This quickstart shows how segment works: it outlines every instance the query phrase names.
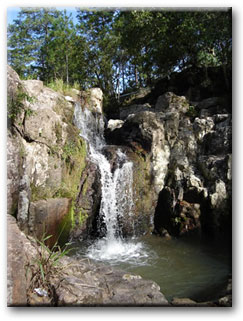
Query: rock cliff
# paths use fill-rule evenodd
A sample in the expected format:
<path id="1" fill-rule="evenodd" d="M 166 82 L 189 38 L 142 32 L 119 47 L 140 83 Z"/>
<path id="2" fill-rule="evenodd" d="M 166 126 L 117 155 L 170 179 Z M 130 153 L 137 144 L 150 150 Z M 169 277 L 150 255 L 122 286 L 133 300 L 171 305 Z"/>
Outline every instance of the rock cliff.
<path id="1" fill-rule="evenodd" d="M 52 234 L 53 238 L 48 241 L 50 245 L 54 243 L 62 230 L 62 237 L 67 240 L 72 229 L 85 224 L 87 217 L 92 217 L 96 209 L 94 204 L 99 197 L 99 187 L 95 191 L 95 197 L 90 190 L 94 191 L 93 181 L 98 174 L 87 161 L 86 148 L 86 143 L 79 135 L 79 131 L 73 124 L 73 116 L 75 99 L 84 99 L 84 109 L 88 106 L 98 112 L 102 112 L 102 92 L 98 89 L 93 89 L 85 93 L 75 92 L 73 97 L 65 96 L 44 86 L 42 81 L 34 80 L 21 81 L 15 71 L 8 67 L 8 137 L 7 141 L 8 183 L 8 213 L 15 216 L 21 229 L 26 232 L 39 238 L 44 234 Z M 82 208 L 82 204 L 77 207 L 77 198 L 81 193 L 86 206 Z M 90 226 L 86 225 L 86 231 Z M 84 180 L 86 183 L 84 191 Z"/>
<path id="2" fill-rule="evenodd" d="M 167 92 L 157 98 L 155 105 L 149 108 L 133 105 L 121 109 L 122 122 L 112 121 L 120 126 L 112 127 L 108 126 L 106 133 L 107 140 L 112 144 L 130 146 L 131 154 L 140 155 L 139 160 L 130 154 L 135 164 L 134 169 L 134 190 L 139 189 L 140 193 L 138 209 L 141 205 L 140 216 L 149 226 L 142 228 L 144 232 L 153 229 L 155 233 L 166 235 L 170 234 L 178 236 L 194 230 L 199 230 L 212 235 L 230 235 L 231 229 L 231 202 L 232 198 L 231 191 L 231 157 L 232 149 L 231 145 L 232 131 L 231 115 L 228 111 L 230 107 L 226 108 L 227 99 L 223 97 L 214 97 L 192 102 L 183 96 L 178 96 L 171 92 Z M 142 181 L 138 181 L 144 170 L 145 172 Z M 152 223 L 148 224 L 150 216 Z M 142 190 L 146 191 L 143 195 Z"/>
<path id="3" fill-rule="evenodd" d="M 164 84 L 159 95 L 158 85 L 156 91 L 158 97 L 151 100 L 151 90 L 145 91 L 142 104 L 131 101 L 131 105 L 120 108 L 120 119 L 109 120 L 106 131 L 106 138 L 109 144 L 119 145 L 133 162 L 133 192 L 134 202 L 132 223 L 125 219 L 123 223 L 123 235 L 141 234 L 153 231 L 162 235 L 181 235 L 197 229 L 213 235 L 231 231 L 231 142 L 232 130 L 229 100 L 225 93 L 221 95 L 218 87 L 211 92 L 220 96 L 209 97 L 203 92 L 198 96 L 190 95 L 190 90 L 186 88 L 187 97 L 164 91 L 169 87 Z M 100 185 L 100 174 L 96 165 L 87 159 L 86 144 L 79 135 L 79 131 L 73 123 L 73 116 L 75 100 L 80 102 L 81 108 L 89 108 L 94 115 L 102 116 L 102 93 L 100 89 L 92 89 L 86 92 L 73 91 L 73 96 L 64 96 L 44 86 L 42 82 L 37 80 L 21 81 L 16 73 L 8 66 L 8 212 L 17 217 L 18 223 L 22 230 L 40 236 L 43 231 L 57 235 L 51 225 L 59 226 L 58 231 L 62 230 L 65 224 L 66 236 L 70 235 L 71 229 L 73 237 L 85 238 L 95 231 L 101 196 Z M 114 155 L 112 148 L 107 148 L 107 155 L 112 164 Z"/>

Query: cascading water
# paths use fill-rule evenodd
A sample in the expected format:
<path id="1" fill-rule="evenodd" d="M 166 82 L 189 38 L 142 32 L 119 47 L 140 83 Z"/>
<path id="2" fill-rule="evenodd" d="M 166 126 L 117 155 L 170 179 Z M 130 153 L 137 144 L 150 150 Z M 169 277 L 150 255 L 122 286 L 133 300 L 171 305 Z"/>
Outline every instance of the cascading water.
<path id="1" fill-rule="evenodd" d="M 214 250 L 211 243 L 209 248 L 203 244 L 197 245 L 195 241 L 165 240 L 152 235 L 142 238 L 123 239 L 121 232 L 122 228 L 121 224 L 128 217 L 133 211 L 133 165 L 119 148 L 115 151 L 116 169 L 112 170 L 110 163 L 103 152 L 106 147 L 104 136 L 104 122 L 101 114 L 93 114 L 87 109 L 82 110 L 77 103 L 74 113 L 74 123 L 80 130 L 80 135 L 86 140 L 90 158 L 99 168 L 101 176 L 101 183 L 102 197 L 100 208 L 101 229 L 105 224 L 103 237 L 87 247 L 82 241 L 75 255 L 105 262 L 148 279 L 152 279 L 160 285 L 165 295 L 170 299 L 174 296 L 183 297 L 189 297 L 196 300 L 208 300 L 203 297 L 203 290 L 208 294 L 208 289 L 215 289 L 225 283 L 225 279 L 231 269 L 229 265 L 223 261 L 220 252 L 224 247 Z"/>
<path id="2" fill-rule="evenodd" d="M 133 207 L 133 163 L 127 160 L 126 155 L 118 148 L 116 151 L 117 167 L 113 173 L 109 160 L 105 156 L 102 151 L 106 145 L 104 137 L 104 123 L 102 115 L 94 114 L 87 109 L 82 110 L 80 105 L 76 104 L 74 112 L 74 122 L 80 131 L 80 135 L 85 139 L 88 144 L 89 155 L 91 159 L 99 168 L 101 176 L 101 202 L 99 215 L 105 225 L 106 233 L 105 237 L 96 241 L 87 249 L 86 256 L 95 260 L 122 261 L 132 260 L 141 261 L 148 256 L 141 242 L 136 242 L 133 240 L 128 241 L 123 239 L 121 231 L 120 221 L 127 215 L 131 215 Z"/>

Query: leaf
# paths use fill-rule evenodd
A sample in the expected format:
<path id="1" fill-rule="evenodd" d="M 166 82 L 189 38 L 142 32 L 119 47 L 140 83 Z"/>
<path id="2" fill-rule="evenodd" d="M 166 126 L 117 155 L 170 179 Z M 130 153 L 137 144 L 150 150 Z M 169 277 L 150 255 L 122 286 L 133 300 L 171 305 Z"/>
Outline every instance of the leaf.
<path id="1" fill-rule="evenodd" d="M 39 262 L 39 266 L 41 274 L 41 276 L 44 283 L 45 281 L 45 275 L 43 265 L 42 266 L 41 262 Z"/>

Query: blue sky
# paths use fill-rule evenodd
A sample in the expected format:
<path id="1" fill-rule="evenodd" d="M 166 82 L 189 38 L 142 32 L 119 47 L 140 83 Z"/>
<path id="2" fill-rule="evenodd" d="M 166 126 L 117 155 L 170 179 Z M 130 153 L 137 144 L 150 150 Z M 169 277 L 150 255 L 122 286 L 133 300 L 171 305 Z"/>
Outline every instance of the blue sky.
<path id="1" fill-rule="evenodd" d="M 19 12 L 21 10 L 20 7 L 8 7 L 7 12 L 7 23 L 9 24 L 13 23 L 13 20 L 16 19 Z M 74 23 L 76 23 L 76 12 L 75 7 L 65 7 L 59 6 L 61 7 L 55 7 L 56 9 L 61 10 L 62 10 L 66 9 L 68 14 L 71 13 L 72 13 L 72 15 Z"/>

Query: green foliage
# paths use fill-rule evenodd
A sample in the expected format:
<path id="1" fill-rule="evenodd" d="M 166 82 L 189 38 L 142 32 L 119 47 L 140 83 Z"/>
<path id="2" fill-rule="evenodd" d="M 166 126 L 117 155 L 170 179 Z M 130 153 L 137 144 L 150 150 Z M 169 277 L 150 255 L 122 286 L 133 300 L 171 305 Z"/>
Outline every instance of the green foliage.
<path id="1" fill-rule="evenodd" d="M 199 116 L 199 114 L 195 107 L 195 106 L 190 105 L 187 112 L 186 113 L 187 116 L 190 117 L 194 118 Z"/>
<path id="2" fill-rule="evenodd" d="M 72 90 L 74 89 L 79 90 L 81 89 L 79 83 L 76 81 L 71 85 L 64 82 L 63 79 L 55 79 L 55 80 L 51 82 L 46 84 L 46 86 L 52 89 L 57 92 L 62 93 L 60 94 L 72 96 L 73 92 Z"/>
<path id="3" fill-rule="evenodd" d="M 23 78 L 38 78 L 42 80 L 52 88 L 65 94 L 69 93 L 69 85 L 84 89 L 97 86 L 102 89 L 106 97 L 119 97 L 120 92 L 150 85 L 156 79 L 169 75 L 173 71 L 196 66 L 202 67 L 231 65 L 232 47 L 232 10 L 190 10 L 178 11 L 165 9 L 157 10 L 108 10 L 99 9 L 85 10 L 77 9 L 77 22 L 75 26 L 72 19 L 65 10 L 61 11 L 54 8 L 23 8 L 14 23 L 8 26 L 8 62 L 19 74 Z"/>
<path id="4" fill-rule="evenodd" d="M 77 218 L 77 222 L 79 226 L 82 226 L 85 222 L 88 217 L 88 214 L 86 210 L 82 208 L 77 208 L 75 212 L 75 217 Z"/>
<path id="5" fill-rule="evenodd" d="M 7 103 L 7 115 L 8 119 L 14 122 L 21 113 L 25 110 L 25 115 L 28 117 L 32 115 L 34 111 L 33 111 L 29 108 L 25 108 L 25 102 L 33 103 L 34 99 L 27 94 L 22 87 L 23 86 L 19 86 L 15 94 L 11 96 L 8 96 Z"/>
<path id="6" fill-rule="evenodd" d="M 69 253 L 72 249 L 70 247 L 70 243 L 66 243 L 62 248 L 58 245 L 58 240 L 50 249 L 45 243 L 53 236 L 51 235 L 46 236 L 44 234 L 40 241 L 37 239 L 32 242 L 35 247 L 36 251 L 36 255 L 26 266 L 26 275 L 30 282 L 28 293 L 33 293 L 35 289 L 40 289 L 45 290 L 49 297 L 53 298 L 53 291 L 51 283 L 51 279 L 57 276 L 62 270 L 60 263 L 60 259 Z"/>
<path id="7" fill-rule="evenodd" d="M 182 218 L 180 217 L 175 217 L 173 220 L 175 224 L 181 224 Z"/>
<path id="8" fill-rule="evenodd" d="M 69 163 L 71 159 L 72 156 L 76 154 L 78 146 L 77 148 L 77 144 L 76 146 L 75 142 L 71 141 L 69 142 L 68 142 L 64 145 L 63 150 L 62 157 L 65 161 Z"/>

